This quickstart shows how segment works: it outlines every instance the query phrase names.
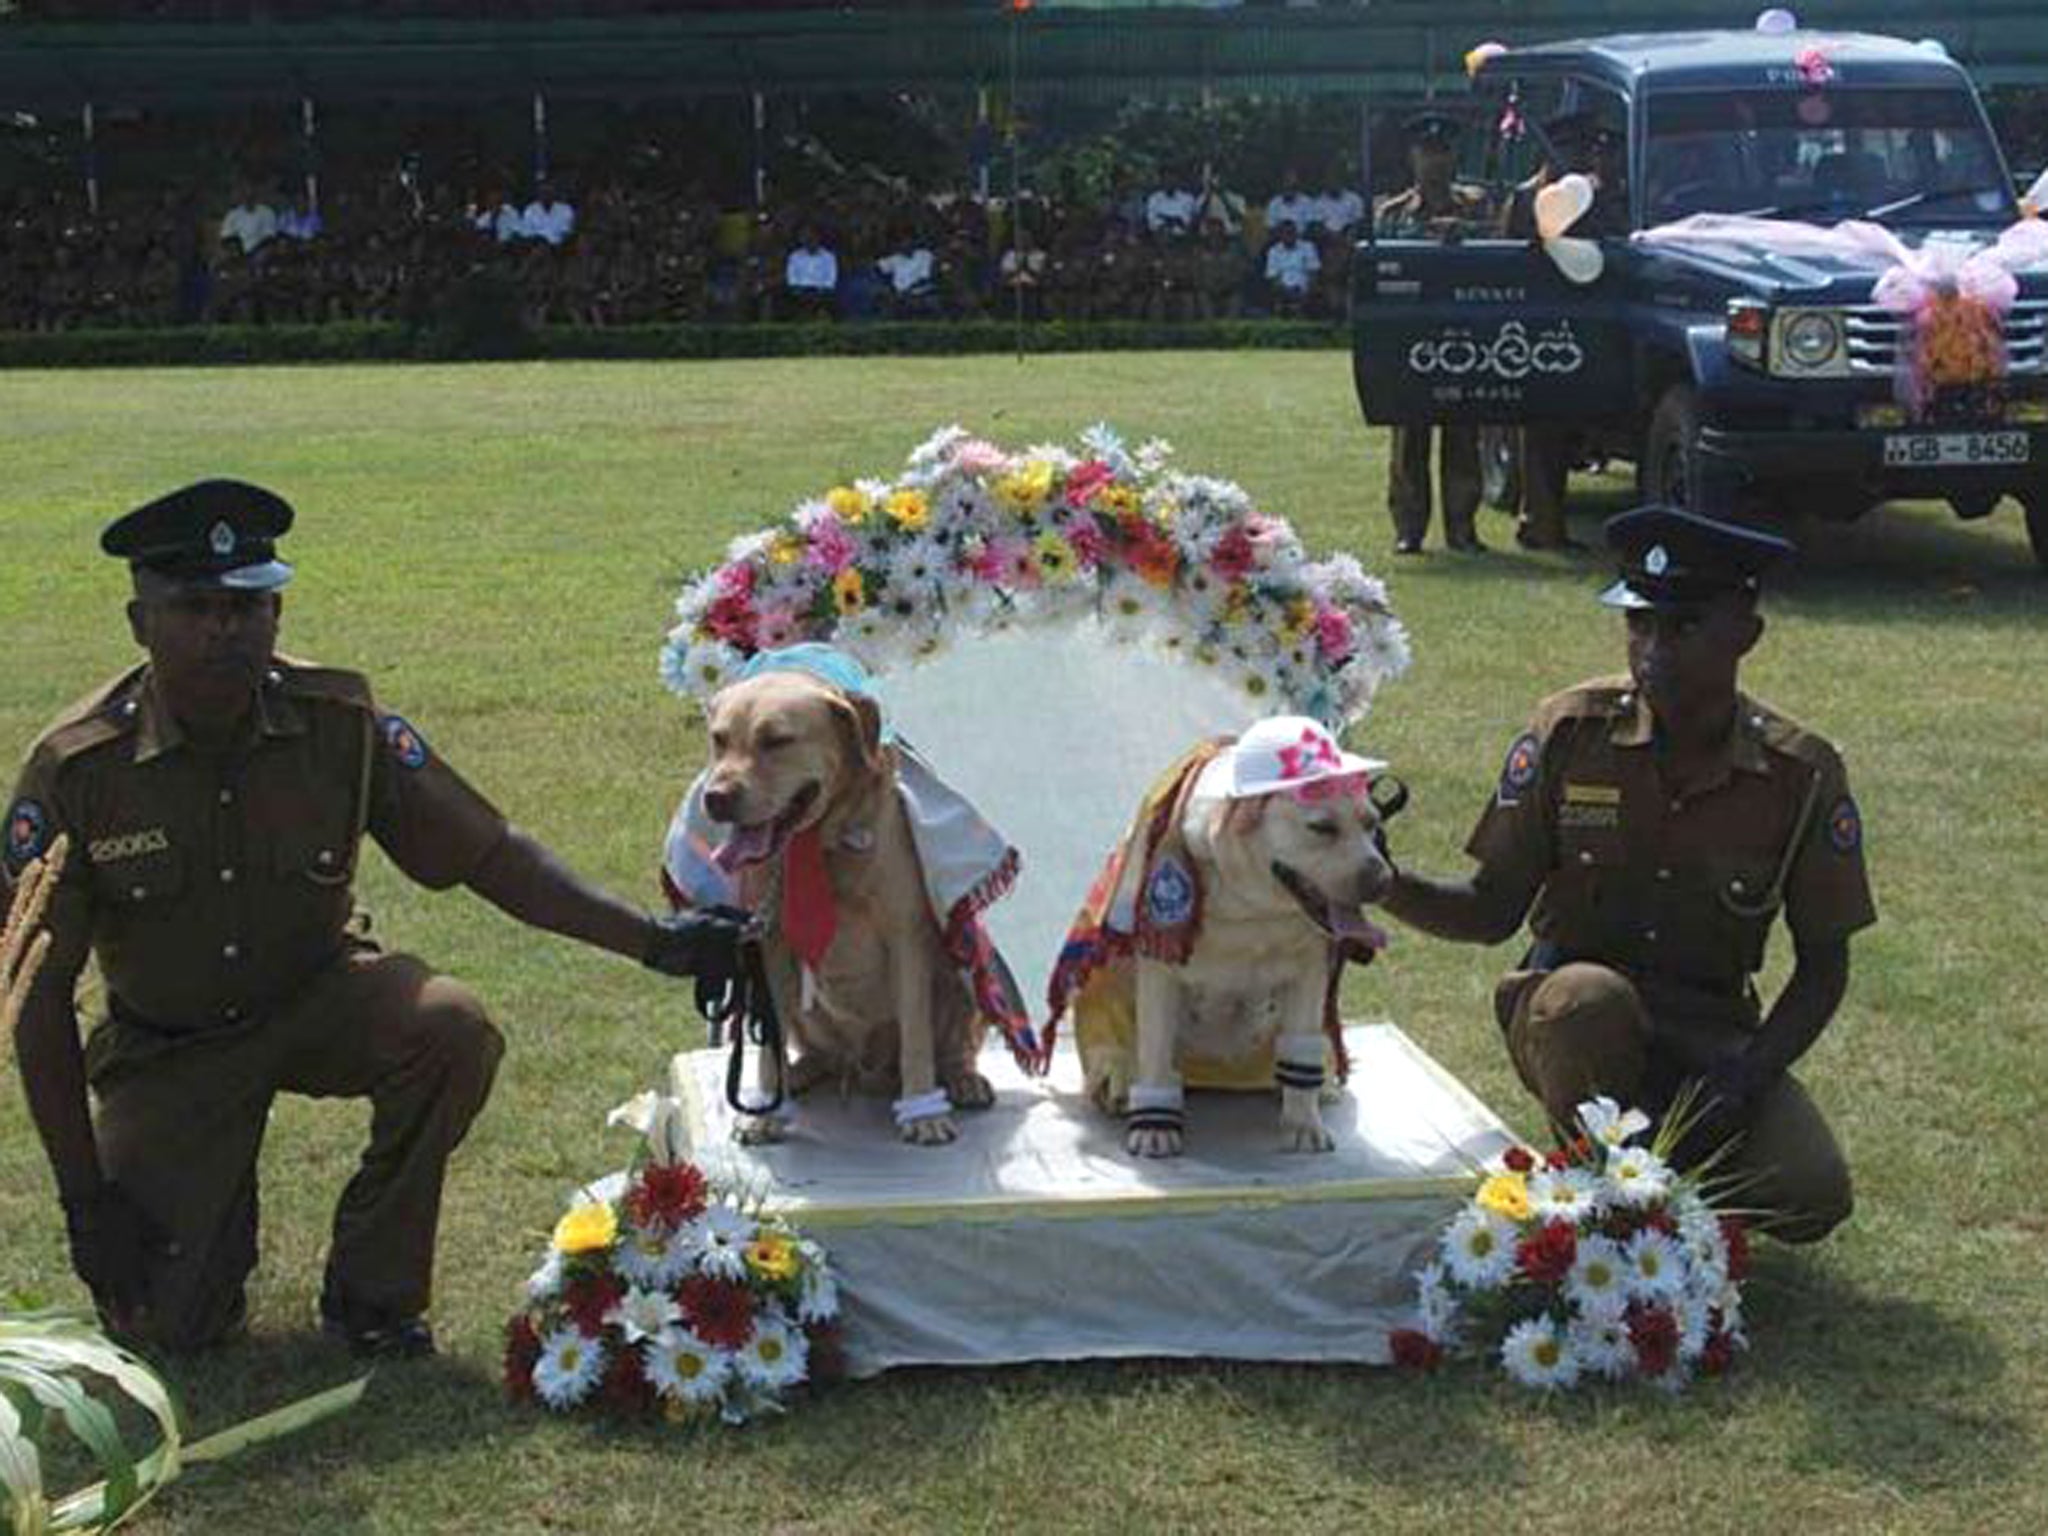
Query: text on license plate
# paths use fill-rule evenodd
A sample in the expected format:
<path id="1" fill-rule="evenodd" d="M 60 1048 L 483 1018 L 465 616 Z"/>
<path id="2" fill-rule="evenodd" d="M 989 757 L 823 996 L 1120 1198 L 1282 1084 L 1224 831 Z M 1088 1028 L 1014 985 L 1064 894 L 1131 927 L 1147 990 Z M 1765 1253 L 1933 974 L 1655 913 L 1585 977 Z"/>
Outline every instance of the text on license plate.
<path id="1" fill-rule="evenodd" d="M 1890 434 L 1884 438 L 1883 463 L 1888 467 L 1988 466 L 2022 464 L 2030 461 L 2030 436 L 2021 430 L 1995 432 Z"/>

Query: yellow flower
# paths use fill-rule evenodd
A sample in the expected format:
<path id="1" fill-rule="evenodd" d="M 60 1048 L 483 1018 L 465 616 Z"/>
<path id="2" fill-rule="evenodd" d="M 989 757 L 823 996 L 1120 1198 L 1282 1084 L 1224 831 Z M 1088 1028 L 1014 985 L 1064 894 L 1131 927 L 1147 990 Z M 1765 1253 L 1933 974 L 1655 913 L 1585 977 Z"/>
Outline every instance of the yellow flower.
<path id="1" fill-rule="evenodd" d="M 758 1238 L 745 1249 L 745 1261 L 749 1270 L 760 1279 L 772 1283 L 794 1279 L 800 1267 L 800 1259 L 794 1243 L 788 1238 L 772 1234 Z"/>
<path id="2" fill-rule="evenodd" d="M 869 497 L 856 487 L 841 485 L 833 488 L 825 495 L 827 504 L 840 521 L 849 525 L 857 525 L 864 521 L 870 509 Z"/>
<path id="3" fill-rule="evenodd" d="M 795 564 L 801 559 L 807 546 L 804 537 L 787 531 L 776 534 L 769 547 L 769 557 L 773 563 L 786 566 Z"/>
<path id="4" fill-rule="evenodd" d="M 1305 597 L 1297 597 L 1288 603 L 1280 632 L 1283 640 L 1290 644 L 1303 638 L 1308 634 L 1314 623 L 1315 611 L 1313 600 Z"/>
<path id="5" fill-rule="evenodd" d="M 1249 608 L 1251 597 L 1249 585 L 1241 583 L 1234 583 L 1226 590 L 1223 611 L 1223 620 L 1227 623 L 1237 622 L 1244 618 Z"/>
<path id="6" fill-rule="evenodd" d="M 616 1240 L 618 1225 L 615 1211 L 609 1203 L 593 1202 L 573 1207 L 559 1220 L 553 1234 L 552 1242 L 554 1249 L 568 1257 L 607 1250 Z"/>
<path id="7" fill-rule="evenodd" d="M 1042 461 L 1031 463 L 994 481 L 993 489 L 998 501 L 1013 515 L 1020 518 L 1027 517 L 1043 507 L 1052 492 L 1053 474 L 1051 465 Z"/>
<path id="8" fill-rule="evenodd" d="M 915 533 L 922 530 L 930 523 L 929 501 L 923 492 L 907 488 L 892 492 L 885 504 L 885 512 L 902 530 Z"/>
<path id="9" fill-rule="evenodd" d="M 1097 507 L 1114 515 L 1121 516 L 1141 510 L 1142 502 L 1139 493 L 1130 487 L 1118 485 L 1106 488 L 1100 492 L 1097 498 Z"/>
<path id="10" fill-rule="evenodd" d="M 847 566 L 834 577 L 831 588 L 836 609 L 841 617 L 850 617 L 862 612 L 866 605 L 866 599 L 863 579 L 857 567 Z"/>
<path id="11" fill-rule="evenodd" d="M 1525 1176 L 1519 1172 L 1508 1171 L 1491 1175 L 1481 1185 L 1475 1198 L 1481 1207 L 1516 1222 L 1526 1220 L 1532 1213 Z"/>
<path id="12" fill-rule="evenodd" d="M 1033 546 L 1035 559 L 1042 579 L 1051 584 L 1060 584 L 1072 579 L 1077 569 L 1075 553 L 1067 539 L 1057 533 L 1048 531 L 1038 537 Z"/>

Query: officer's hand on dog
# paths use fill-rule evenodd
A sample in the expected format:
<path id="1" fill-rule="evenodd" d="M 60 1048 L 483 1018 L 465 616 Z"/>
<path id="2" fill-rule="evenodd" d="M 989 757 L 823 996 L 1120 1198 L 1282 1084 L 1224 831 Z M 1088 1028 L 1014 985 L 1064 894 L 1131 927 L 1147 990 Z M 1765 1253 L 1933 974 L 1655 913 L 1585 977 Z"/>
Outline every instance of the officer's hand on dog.
<path id="1" fill-rule="evenodd" d="M 646 966 L 665 975 L 695 978 L 720 984 L 738 974 L 740 940 L 750 920 L 748 913 L 730 907 L 711 906 L 653 919 L 642 959 Z"/>
<path id="2" fill-rule="evenodd" d="M 93 1293 L 96 1302 L 119 1323 L 146 1304 L 148 1271 L 152 1259 L 176 1256 L 177 1248 L 167 1232 L 120 1185 L 107 1181 L 90 1197 L 65 1202 L 65 1215 L 73 1268 Z"/>

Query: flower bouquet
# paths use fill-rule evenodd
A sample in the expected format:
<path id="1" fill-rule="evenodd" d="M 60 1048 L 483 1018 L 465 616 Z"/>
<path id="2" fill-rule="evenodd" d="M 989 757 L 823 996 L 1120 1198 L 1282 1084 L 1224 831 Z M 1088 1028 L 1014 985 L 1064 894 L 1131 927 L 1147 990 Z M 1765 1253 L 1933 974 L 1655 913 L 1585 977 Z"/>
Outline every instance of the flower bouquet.
<path id="1" fill-rule="evenodd" d="M 1309 714 L 1338 729 L 1362 716 L 1378 683 L 1406 666 L 1409 645 L 1381 584 L 1347 554 L 1312 562 L 1293 529 L 1231 481 L 1176 471 L 1163 441 L 1130 448 L 1105 425 L 1084 433 L 1076 450 L 1049 444 L 1012 452 L 954 426 L 919 445 L 894 479 L 854 479 L 800 504 L 783 524 L 733 541 L 723 564 L 691 581 L 681 595 L 662 659 L 663 677 L 676 692 L 708 700 L 754 652 L 818 640 L 851 652 L 877 675 L 937 655 L 957 636 L 1094 616 L 1118 642 L 1144 641 L 1220 672 L 1273 711 Z"/>
<path id="2" fill-rule="evenodd" d="M 1487 1164 L 1478 1191 L 1441 1239 L 1440 1256 L 1419 1273 L 1417 1326 L 1396 1330 L 1390 1341 L 1397 1365 L 1430 1370 L 1461 1345 L 1497 1355 L 1507 1373 L 1526 1387 L 1564 1389 L 1588 1378 L 1647 1381 L 1677 1391 L 1696 1374 L 1720 1375 L 1746 1345 L 1739 1288 L 1748 1266 L 1747 1238 L 1741 1218 L 1714 1210 L 1697 1175 L 1677 1173 L 1666 1158 L 1685 1117 L 1674 1113 L 1653 1145 L 1637 1143 L 1650 1119 L 1605 1097 L 1578 1106 L 1583 1135 L 1547 1155 L 1514 1145 Z"/>
<path id="3" fill-rule="evenodd" d="M 527 1282 L 528 1303 L 506 1324 L 505 1385 L 514 1401 L 536 1400 L 559 1412 L 593 1405 L 632 1416 L 658 1411 L 674 1422 L 715 1415 L 734 1425 L 783 1408 L 786 1393 L 836 1360 L 837 1285 L 822 1249 L 732 1190 L 719 1190 L 695 1162 L 650 1160 L 584 1194 L 556 1223 L 546 1260 Z"/>

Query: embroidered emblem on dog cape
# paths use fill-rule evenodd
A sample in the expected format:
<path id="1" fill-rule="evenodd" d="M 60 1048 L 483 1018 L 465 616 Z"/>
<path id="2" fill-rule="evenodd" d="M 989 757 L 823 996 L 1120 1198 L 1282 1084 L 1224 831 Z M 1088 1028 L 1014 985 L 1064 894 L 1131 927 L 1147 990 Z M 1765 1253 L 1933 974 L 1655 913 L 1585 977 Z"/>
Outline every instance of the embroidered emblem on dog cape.
<path id="1" fill-rule="evenodd" d="M 1194 914 L 1196 902 L 1195 878 L 1178 859 L 1169 856 L 1161 859 L 1147 881 L 1145 893 L 1146 919 L 1157 928 L 1174 928 L 1187 924 Z"/>

